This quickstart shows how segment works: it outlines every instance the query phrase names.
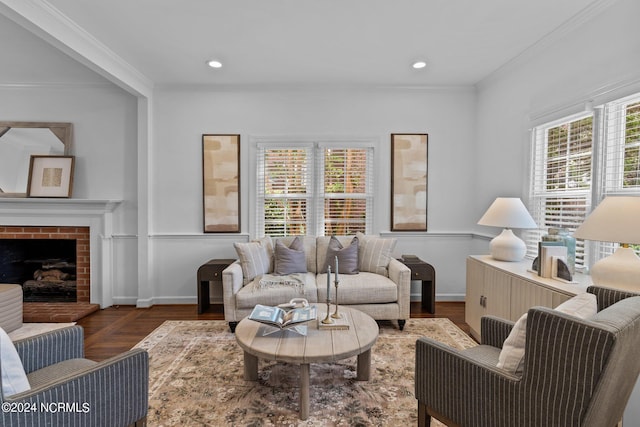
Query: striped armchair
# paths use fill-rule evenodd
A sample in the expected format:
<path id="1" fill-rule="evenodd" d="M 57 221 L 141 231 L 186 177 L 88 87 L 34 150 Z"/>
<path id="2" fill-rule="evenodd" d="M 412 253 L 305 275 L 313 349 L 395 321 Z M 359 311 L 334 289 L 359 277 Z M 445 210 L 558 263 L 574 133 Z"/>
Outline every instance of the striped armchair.
<path id="1" fill-rule="evenodd" d="M 148 353 L 142 349 L 135 349 L 101 362 L 96 362 L 84 359 L 83 329 L 79 326 L 72 326 L 14 342 L 32 389 L 5 397 L 0 387 L 0 402 L 2 406 L 0 413 L 0 425 L 7 427 L 12 426 L 106 426 L 113 427 L 145 424 L 148 407 Z"/>
<path id="2" fill-rule="evenodd" d="M 477 347 L 460 351 L 422 337 L 416 342 L 415 393 L 418 404 L 418 426 L 428 426 L 432 416 L 450 426 L 524 427 L 529 426 L 569 426 L 614 427 L 621 418 L 640 371 L 640 359 L 636 356 L 640 345 L 640 296 L 627 292 L 592 286 L 586 291 L 596 295 L 599 313 L 586 321 L 547 308 L 537 307 L 529 309 L 526 336 L 524 370 L 521 376 L 512 375 L 496 367 L 501 348 L 514 323 L 488 316 L 481 319 L 482 343 Z"/>

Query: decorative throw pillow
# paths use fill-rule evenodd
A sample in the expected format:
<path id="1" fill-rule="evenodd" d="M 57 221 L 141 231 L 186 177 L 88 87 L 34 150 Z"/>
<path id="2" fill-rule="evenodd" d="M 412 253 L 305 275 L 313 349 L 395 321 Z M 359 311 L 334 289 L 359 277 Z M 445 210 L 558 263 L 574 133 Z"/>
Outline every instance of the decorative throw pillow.
<path id="1" fill-rule="evenodd" d="M 270 236 L 258 240 L 246 243 L 233 243 L 238 255 L 243 273 L 243 284 L 246 285 L 256 277 L 273 271 L 273 247 Z"/>
<path id="2" fill-rule="evenodd" d="M 29 390 L 30 386 L 24 368 L 13 343 L 5 331 L 0 327 L 0 359 L 2 383 L 2 393 L 7 396 Z"/>
<path id="3" fill-rule="evenodd" d="M 497 367 L 518 375 L 523 374 L 526 336 L 527 312 L 521 316 L 521 317 L 515 324 L 510 334 L 504 342 L 503 347 L 500 353 Z M 566 301 L 555 308 L 554 310 L 583 319 L 593 316 L 597 313 L 597 301 L 595 295 L 588 293 L 582 293 Z"/>
<path id="4" fill-rule="evenodd" d="M 392 238 L 381 238 L 377 236 L 369 236 L 359 232 L 355 234 L 359 242 L 359 270 L 361 271 L 379 274 L 384 276 L 388 276 L 388 266 L 392 257 L 392 253 L 395 248 L 397 240 Z"/>
<path id="5" fill-rule="evenodd" d="M 303 273 L 307 272 L 306 261 L 303 242 L 297 235 L 288 247 L 279 240 L 276 242 L 275 249 L 275 257 L 274 274 L 279 275 L 284 275 L 296 273 Z"/>
<path id="6" fill-rule="evenodd" d="M 359 272 L 358 265 L 358 238 L 354 237 L 349 245 L 345 248 L 335 236 L 331 236 L 328 246 L 326 256 L 326 261 L 321 273 L 325 273 L 330 264 L 332 267 L 332 273 L 334 268 L 335 257 L 338 256 L 339 272 L 341 274 L 356 274 Z"/>

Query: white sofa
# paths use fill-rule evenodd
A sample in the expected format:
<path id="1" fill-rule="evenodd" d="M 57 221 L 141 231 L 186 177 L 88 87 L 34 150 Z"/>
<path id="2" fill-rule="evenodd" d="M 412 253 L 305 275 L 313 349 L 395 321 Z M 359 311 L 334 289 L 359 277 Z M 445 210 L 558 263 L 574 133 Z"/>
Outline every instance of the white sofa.
<path id="1" fill-rule="evenodd" d="M 264 246 L 267 260 L 262 260 L 265 270 L 265 275 L 258 274 L 254 277 L 246 278 L 243 272 L 247 273 L 247 265 L 242 264 L 247 260 L 242 257 L 223 271 L 223 294 L 225 319 L 228 323 L 232 332 L 239 321 L 250 314 L 256 304 L 275 305 L 287 302 L 294 298 L 305 298 L 310 302 L 326 302 L 327 294 L 327 271 L 321 271 L 325 266 L 330 237 L 297 236 L 303 241 L 307 272 L 296 274 L 305 283 L 299 286 L 283 285 L 264 286 L 263 278 L 270 277 L 271 283 L 280 276 L 272 276 L 275 240 L 263 239 L 252 244 Z M 399 329 L 403 329 L 405 322 L 410 317 L 410 286 L 411 276 L 410 269 L 393 257 L 391 253 L 395 245 L 395 239 L 383 239 L 376 236 L 358 234 L 358 262 L 359 272 L 355 274 L 339 274 L 338 304 L 357 309 L 368 314 L 376 320 L 390 320 L 397 321 Z M 338 241 L 346 248 L 351 243 L 354 236 L 339 236 Z M 295 237 L 294 236 L 278 239 L 288 247 Z M 331 283 L 331 298 L 335 300 L 335 289 L 332 274 Z M 259 264 L 255 256 L 250 256 L 247 262 Z M 256 265 L 248 265 L 249 270 Z M 282 276 L 284 281 L 290 276 Z M 362 258 L 368 256 L 369 262 Z M 370 262 L 375 257 L 376 262 Z"/>

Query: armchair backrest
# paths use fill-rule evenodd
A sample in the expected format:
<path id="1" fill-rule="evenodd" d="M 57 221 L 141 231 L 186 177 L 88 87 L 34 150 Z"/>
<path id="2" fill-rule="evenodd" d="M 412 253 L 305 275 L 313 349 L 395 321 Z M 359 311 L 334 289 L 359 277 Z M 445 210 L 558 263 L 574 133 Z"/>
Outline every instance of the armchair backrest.
<path id="1" fill-rule="evenodd" d="M 523 377 L 525 389 L 536 390 L 535 394 L 549 397 L 542 400 L 539 410 L 566 425 L 599 426 L 614 426 L 621 418 L 640 371 L 640 360 L 637 356 L 637 351 L 640 347 L 640 296 L 609 289 L 593 287 L 588 290 L 597 296 L 599 312 L 590 319 L 582 320 L 545 308 L 531 308 L 528 315 L 525 370 Z M 558 406 L 558 400 L 566 403 Z M 563 412 L 552 415 L 553 411 Z"/>

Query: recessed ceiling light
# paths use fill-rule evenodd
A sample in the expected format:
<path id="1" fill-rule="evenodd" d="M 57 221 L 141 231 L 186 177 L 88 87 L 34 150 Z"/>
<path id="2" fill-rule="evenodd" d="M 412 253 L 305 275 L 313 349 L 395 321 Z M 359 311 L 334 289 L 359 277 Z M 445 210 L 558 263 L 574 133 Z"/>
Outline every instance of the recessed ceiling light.
<path id="1" fill-rule="evenodd" d="M 222 67 L 222 63 L 220 61 L 216 60 L 209 60 L 207 63 L 209 67 L 214 68 L 220 68 Z"/>
<path id="2" fill-rule="evenodd" d="M 427 63 L 424 61 L 417 61 L 413 63 L 412 66 L 415 69 L 421 69 L 425 67 L 426 67 Z"/>

